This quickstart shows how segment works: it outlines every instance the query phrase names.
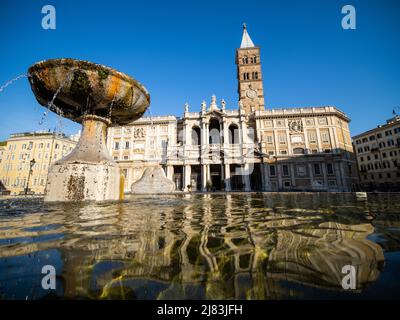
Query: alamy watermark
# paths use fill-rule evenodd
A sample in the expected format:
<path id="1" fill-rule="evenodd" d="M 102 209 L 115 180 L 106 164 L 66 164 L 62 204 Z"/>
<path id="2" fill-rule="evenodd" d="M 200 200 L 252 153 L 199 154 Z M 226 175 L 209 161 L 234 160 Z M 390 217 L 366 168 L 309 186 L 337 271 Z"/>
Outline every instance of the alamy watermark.
<path id="1" fill-rule="evenodd" d="M 56 28 L 56 10 L 54 6 L 52 5 L 46 5 L 42 7 L 41 12 L 41 13 L 46 15 L 42 17 L 41 24 L 41 25 L 43 29 L 48 30 L 55 30 Z"/>
<path id="2" fill-rule="evenodd" d="M 56 288 L 56 270 L 54 266 L 50 265 L 46 265 L 42 267 L 41 273 L 46 275 L 42 278 L 41 284 L 43 289 L 46 290 L 55 290 Z"/>
<path id="3" fill-rule="evenodd" d="M 346 15 L 342 18 L 341 22 L 342 28 L 345 30 L 350 30 L 348 29 L 355 30 L 356 28 L 356 10 L 354 6 L 350 5 L 346 5 L 342 7 L 341 13 Z"/>
<path id="4" fill-rule="evenodd" d="M 344 274 L 345 274 L 342 279 L 341 284 L 343 289 L 348 290 L 352 290 L 356 289 L 357 285 L 356 280 L 357 280 L 356 273 L 356 269 L 354 266 L 350 265 L 346 265 L 342 267 L 341 273 Z"/>

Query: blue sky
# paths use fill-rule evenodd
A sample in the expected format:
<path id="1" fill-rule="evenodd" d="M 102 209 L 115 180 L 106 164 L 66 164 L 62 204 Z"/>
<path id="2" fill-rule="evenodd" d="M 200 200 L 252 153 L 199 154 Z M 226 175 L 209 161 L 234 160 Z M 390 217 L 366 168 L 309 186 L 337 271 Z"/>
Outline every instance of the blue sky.
<path id="1" fill-rule="evenodd" d="M 151 109 L 153 115 L 182 115 L 185 101 L 190 104 L 190 109 L 198 111 L 202 100 L 209 102 L 212 94 L 227 101 L 227 108 L 237 108 L 235 49 L 240 45 L 243 21 L 247 23 L 249 33 L 256 45 L 260 46 L 267 108 L 335 105 L 350 116 L 352 136 L 373 127 L 391 117 L 393 107 L 400 106 L 400 1 L 349 0 L 343 1 L 328 0 L 300 1 L 217 1 L 146 1 L 75 1 L 43 1 L 1 0 L 0 7 L 1 45 L 0 50 L 0 84 L 24 72 L 32 64 L 42 59 L 66 57 L 88 60 L 113 67 L 132 76 L 142 82 L 150 92 L 152 100 Z M 45 124 L 39 125 L 44 108 L 38 105 L 25 78 L 10 86 L 0 94 L 0 140 L 6 139 L 10 133 L 55 128 L 56 116 L 48 116 Z M 341 7 L 347 4 L 355 5 L 357 17 L 357 30 L 343 30 L 341 26 Z M 51 3 L 56 8 L 57 30 L 41 29 L 41 7 Z M 74 133 L 80 126 L 64 119 L 63 123 L 66 133 Z"/>

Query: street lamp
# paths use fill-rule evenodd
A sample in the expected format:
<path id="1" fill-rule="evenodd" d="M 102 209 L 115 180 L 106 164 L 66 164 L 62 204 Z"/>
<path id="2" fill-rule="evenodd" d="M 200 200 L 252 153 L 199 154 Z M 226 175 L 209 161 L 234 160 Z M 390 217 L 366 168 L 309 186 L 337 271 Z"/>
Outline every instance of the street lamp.
<path id="1" fill-rule="evenodd" d="M 28 176 L 27 183 L 25 190 L 25 195 L 27 195 L 28 190 L 29 186 L 30 174 L 31 176 L 33 166 L 35 165 L 35 160 L 34 158 L 30 161 L 29 166 L 30 164 Z"/>

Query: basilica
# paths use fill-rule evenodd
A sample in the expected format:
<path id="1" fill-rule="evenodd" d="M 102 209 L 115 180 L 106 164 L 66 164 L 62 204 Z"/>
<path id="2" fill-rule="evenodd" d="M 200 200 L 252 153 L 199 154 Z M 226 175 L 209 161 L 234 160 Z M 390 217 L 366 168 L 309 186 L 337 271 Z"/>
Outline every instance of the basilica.
<path id="1" fill-rule="evenodd" d="M 147 167 L 161 166 L 167 178 L 175 183 L 175 190 L 190 191 L 334 191 L 341 192 L 354 191 L 358 182 L 357 168 L 349 128 L 349 118 L 341 111 L 333 106 L 299 107 L 276 109 L 265 108 L 264 100 L 263 77 L 260 55 L 260 47 L 255 46 L 244 24 L 241 45 L 236 51 L 236 59 L 239 103 L 235 109 L 227 108 L 225 100 L 217 101 L 216 96 L 212 96 L 208 104 L 204 100 L 198 111 L 192 111 L 187 103 L 184 107 L 183 117 L 168 116 L 148 117 L 141 118 L 130 125 L 109 128 L 107 143 L 113 157 L 118 163 L 124 176 L 125 192 L 129 192 L 132 184 L 140 178 Z"/>

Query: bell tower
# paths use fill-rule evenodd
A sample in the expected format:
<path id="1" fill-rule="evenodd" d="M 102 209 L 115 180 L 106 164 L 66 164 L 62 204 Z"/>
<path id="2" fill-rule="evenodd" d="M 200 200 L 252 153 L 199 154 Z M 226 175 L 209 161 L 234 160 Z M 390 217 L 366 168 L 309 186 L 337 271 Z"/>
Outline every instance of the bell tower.
<path id="1" fill-rule="evenodd" d="M 243 33 L 241 45 L 236 51 L 237 76 L 238 82 L 238 90 L 239 100 L 243 106 L 244 111 L 247 113 L 251 113 L 260 110 L 264 110 L 264 97 L 262 77 L 260 55 L 260 48 L 255 46 L 247 32 L 246 24 L 243 24 Z"/>

